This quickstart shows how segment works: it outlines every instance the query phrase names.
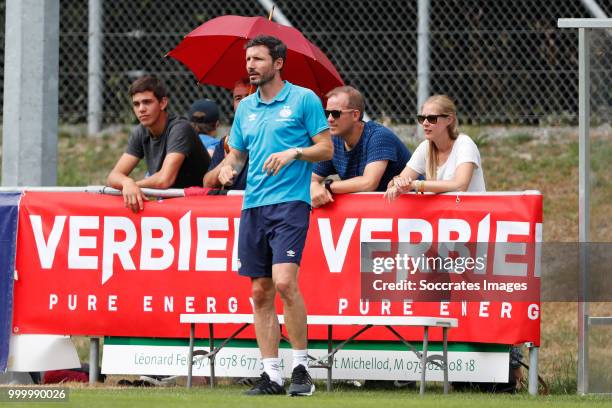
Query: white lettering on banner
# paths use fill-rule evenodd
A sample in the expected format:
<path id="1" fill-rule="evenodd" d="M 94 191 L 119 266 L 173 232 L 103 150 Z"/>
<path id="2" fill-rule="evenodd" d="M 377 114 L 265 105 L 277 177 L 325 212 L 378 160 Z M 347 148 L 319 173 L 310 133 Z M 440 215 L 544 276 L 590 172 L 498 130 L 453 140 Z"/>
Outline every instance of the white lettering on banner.
<path id="1" fill-rule="evenodd" d="M 465 244 L 469 242 L 472 236 L 472 230 L 469 223 L 462 219 L 438 219 L 438 234 L 434 241 L 432 224 L 425 219 L 408 219 L 398 218 L 397 223 L 397 241 L 410 244 L 406 250 L 410 260 L 420 257 L 430 249 L 432 242 L 439 242 L 438 253 L 443 257 L 448 257 L 450 252 L 457 252 L 458 256 L 466 257 L 470 256 L 469 248 Z M 360 242 L 391 242 L 391 239 L 379 238 L 372 238 L 373 233 L 380 232 L 393 232 L 393 219 L 387 218 L 377 219 L 365 218 L 361 219 L 351 218 L 346 219 L 342 227 L 338 240 L 335 246 L 332 234 L 330 219 L 326 218 L 318 218 L 318 223 L 321 243 L 329 270 L 333 273 L 341 272 L 352 236 L 357 225 L 361 221 L 359 230 Z M 524 255 L 526 243 L 508 243 L 508 236 L 513 235 L 529 235 L 530 222 L 506 221 L 497 221 L 497 227 L 496 242 L 506 243 L 495 248 L 496 252 L 506 250 L 497 257 L 494 265 L 493 274 L 502 275 L 526 276 L 527 263 L 515 262 L 506 262 L 506 255 Z M 477 256 L 484 260 L 475 266 L 475 273 L 485 274 L 487 267 L 490 233 L 491 214 L 486 214 L 478 224 L 476 232 Z M 406 270 L 398 270 L 398 279 L 406 278 L 402 273 L 407 274 Z M 420 239 L 416 242 L 410 237 L 414 234 L 420 234 Z M 428 265 L 422 265 L 422 272 L 429 272 Z"/>
<path id="2" fill-rule="evenodd" d="M 164 312 L 173 312 L 174 310 L 174 297 L 172 296 L 164 296 Z"/>
<path id="3" fill-rule="evenodd" d="M 440 302 L 440 316 L 449 316 L 450 314 L 448 309 L 449 305 L 449 302 L 443 301 L 444 302 Z"/>
<path id="4" fill-rule="evenodd" d="M 412 306 L 412 302 L 410 301 L 404 301 L 403 304 L 403 314 L 406 315 L 413 315 Z"/>
<path id="5" fill-rule="evenodd" d="M 479 315 L 481 317 L 489 317 L 488 306 L 489 308 L 490 302 L 480 302 Z"/>
<path id="6" fill-rule="evenodd" d="M 535 320 L 539 319 L 540 315 L 540 306 L 537 304 L 530 304 L 528 308 L 528 318 L 531 320 Z"/>
<path id="7" fill-rule="evenodd" d="M 527 263 L 515 262 L 506 262 L 506 255 L 526 255 L 527 243 L 509 242 L 509 236 L 514 235 L 529 236 L 530 222 L 502 221 L 498 221 L 495 243 L 504 243 L 504 245 L 496 245 L 493 266 L 493 275 L 521 276 L 527 276 Z"/>
<path id="8" fill-rule="evenodd" d="M 206 308 L 207 313 L 216 313 L 216 299 L 213 297 L 209 297 L 211 296 L 207 297 L 207 310 Z"/>
<path id="9" fill-rule="evenodd" d="M 141 220 L 141 243 L 140 266 L 140 270 L 164 270 L 170 267 L 174 260 L 174 248 L 170 242 L 174 234 L 172 223 L 167 218 L 161 217 L 143 217 Z M 157 249 L 162 251 L 162 257 L 153 257 L 153 250 Z M 161 237 L 154 237 L 154 231 L 161 231 Z"/>
<path id="10" fill-rule="evenodd" d="M 237 298 L 233 297 L 230 297 L 228 300 L 228 311 L 231 313 L 236 313 L 238 309 L 238 302 Z"/>
<path id="11" fill-rule="evenodd" d="M 360 299 L 359 304 L 359 310 L 361 314 L 368 314 L 369 310 L 369 302 L 368 300 L 362 301 L 364 300 Z"/>
<path id="12" fill-rule="evenodd" d="M 74 295 L 69 295 L 68 298 L 68 309 L 72 311 L 75 311 L 77 307 L 77 296 L 76 294 Z"/>
<path id="13" fill-rule="evenodd" d="M 79 296 L 76 294 L 69 294 L 67 297 L 67 304 L 63 304 L 62 306 L 67 308 L 70 311 L 77 311 L 79 308 L 79 301 L 78 303 Z M 98 311 L 97 304 L 98 296 L 93 294 L 86 295 L 87 302 L 86 309 L 89 311 Z M 58 295 L 53 293 L 49 293 L 49 310 L 54 310 L 56 306 L 60 305 L 59 300 L 60 299 Z M 117 311 L 117 307 L 116 305 L 117 299 L 117 295 L 108 295 L 108 311 Z M 62 300 L 65 301 L 66 297 Z"/>
<path id="14" fill-rule="evenodd" d="M 393 219 L 389 218 L 374 219 L 368 218 L 364 218 L 361 220 L 360 233 L 360 243 L 373 242 L 387 243 L 384 245 L 378 245 L 375 251 L 391 251 L 391 239 L 379 238 L 373 238 L 372 236 L 374 232 L 391 232 L 393 228 Z M 372 259 L 374 255 L 370 252 L 374 249 L 370 247 L 366 247 L 370 253 L 365 254 L 361 253 L 362 259 Z M 367 311 L 361 313 L 366 315 Z M 360 250 L 363 249 L 360 244 Z M 369 308 L 369 303 L 366 307 Z"/>
<path id="15" fill-rule="evenodd" d="M 393 228 L 393 219 L 389 218 L 374 219 L 372 218 L 364 218 L 361 220 L 360 237 L 360 242 L 391 242 L 391 239 L 381 239 L 383 238 L 376 239 L 372 237 L 372 232 L 391 232 Z"/>
<path id="16" fill-rule="evenodd" d="M 135 246 L 137 238 L 135 226 L 129 218 L 123 217 L 104 217 L 103 251 L 102 264 L 102 285 L 113 275 L 113 266 L 114 256 L 117 255 L 121 263 L 124 270 L 136 270 L 135 266 L 130 254 L 130 250 Z M 123 231 L 126 236 L 125 241 L 115 241 L 115 235 L 116 231 Z"/>
<path id="17" fill-rule="evenodd" d="M 91 311 L 92 310 L 96 311 L 96 302 L 97 300 L 95 295 L 89 295 L 88 298 L 88 305 L 87 309 Z"/>
<path id="18" fill-rule="evenodd" d="M 409 260 L 412 265 L 411 271 L 416 272 L 417 268 L 415 264 L 415 260 L 423 256 L 431 247 L 433 240 L 433 229 L 430 223 L 423 219 L 398 219 L 398 242 L 405 243 L 406 249 L 406 255 L 410 256 Z M 406 280 L 408 275 L 408 268 L 397 270 L 397 281 Z M 416 233 L 420 235 L 420 239 L 417 241 L 411 239 L 412 233 Z M 422 272 L 429 272 L 428 266 L 425 264 Z"/>
<path id="19" fill-rule="evenodd" d="M 29 217 L 42 269 L 52 269 L 57 250 L 66 230 L 68 246 L 66 256 L 68 269 L 102 269 L 101 283 L 105 283 L 113 276 L 115 264 L 125 270 L 170 270 L 176 259 L 176 266 L 179 271 L 226 271 L 230 264 L 233 271 L 238 270 L 237 250 L 240 218 L 232 218 L 232 230 L 229 217 L 199 217 L 195 218 L 196 236 L 193 240 L 191 211 L 187 211 L 178 221 L 179 239 L 175 239 L 175 228 L 172 219 L 161 217 L 141 217 L 139 227 L 129 217 L 107 216 L 55 216 L 47 237 L 43 231 L 43 219 L 36 214 Z M 358 227 L 360 242 L 379 242 L 390 243 L 395 240 L 411 246 L 408 259 L 415 266 L 415 259 L 427 252 L 434 241 L 441 244 L 440 255 L 444 257 L 444 252 L 459 252 L 460 256 L 468 257 L 466 243 L 474 237 L 478 240 L 477 250 L 483 260 L 476 273 L 485 274 L 488 248 L 491 229 L 491 215 L 487 214 L 478 224 L 476 231 L 471 230 L 470 223 L 463 219 L 438 219 L 436 238 L 433 224 L 424 219 L 398 218 L 348 218 L 343 221 L 337 240 L 332 235 L 331 218 L 318 218 L 321 245 L 329 272 L 334 273 L 342 272 L 351 243 Z M 524 241 L 532 231 L 532 223 L 520 221 L 496 221 L 495 241 L 504 245 L 496 245 L 492 271 L 494 275 L 527 276 L 529 263 L 517 261 L 508 262 L 507 257 L 526 255 L 527 245 Z M 534 226 L 537 241 L 541 241 L 542 224 L 537 222 Z M 85 234 L 82 230 L 98 230 L 102 232 Z M 195 267 L 191 263 L 192 248 L 195 253 Z M 536 266 L 534 272 L 538 277 L 541 271 Z M 227 253 L 231 244 L 231 263 Z M 83 250 L 89 250 L 92 254 L 82 255 Z M 442 247 L 444 243 L 452 244 L 446 249 Z M 390 236 L 397 227 L 397 236 Z M 507 242 L 513 237 L 519 242 Z M 101 234 L 102 243 L 96 242 Z M 397 274 L 409 272 L 402 269 Z M 64 229 L 67 220 L 70 227 Z M 536 249 L 536 257 L 541 253 Z"/>
<path id="20" fill-rule="evenodd" d="M 359 220 L 355 218 L 347 218 L 344 223 L 336 246 L 334 246 L 331 228 L 330 218 L 318 218 L 318 224 L 320 235 L 321 243 L 328 267 L 329 271 L 333 273 L 340 273 L 342 270 L 352 235 Z"/>
<path id="21" fill-rule="evenodd" d="M 53 310 L 53 308 L 58 302 L 58 296 L 55 294 L 50 294 L 49 299 L 49 310 Z"/>
<path id="22" fill-rule="evenodd" d="M 381 303 L 381 315 L 390 315 L 391 313 L 390 309 L 391 307 L 391 302 L 387 300 L 383 300 Z"/>
<path id="23" fill-rule="evenodd" d="M 178 271 L 187 271 L 189 270 L 191 247 L 191 211 L 188 211 L 184 216 L 180 218 L 179 225 L 180 242 L 179 247 L 179 252 Z"/>
<path id="24" fill-rule="evenodd" d="M 99 228 L 99 217 L 93 216 L 71 216 L 69 220 L 69 234 L 68 257 L 68 268 L 73 269 L 98 269 L 98 256 L 83 256 L 79 254 L 81 249 L 96 249 L 96 237 L 92 236 L 81 236 L 81 230 L 90 230 Z"/>
<path id="25" fill-rule="evenodd" d="M 348 307 L 348 300 L 345 298 L 339 298 L 338 303 L 338 314 L 341 315 L 342 315 L 344 310 Z"/>
<path id="26" fill-rule="evenodd" d="M 193 305 L 195 300 L 195 297 L 186 297 L 185 300 L 185 311 L 189 313 L 194 313 L 195 311 L 195 309 Z"/>
<path id="27" fill-rule="evenodd" d="M 488 318 L 492 317 L 489 308 L 492 303 L 488 301 L 474 302 L 470 302 L 462 301 L 460 315 L 464 317 L 468 316 L 468 305 L 470 308 L 470 315 L 477 313 L 478 318 Z M 380 302 L 380 308 L 375 310 L 371 310 L 372 313 L 376 313 L 382 315 L 393 315 L 393 309 L 398 308 L 394 304 L 384 300 Z M 500 308 L 498 317 L 502 319 L 512 319 L 512 313 L 513 305 L 509 302 L 502 302 Z M 529 305 L 527 309 L 527 315 L 530 320 L 537 320 L 539 317 L 540 305 L 535 303 Z M 439 301 L 439 316 L 451 316 L 450 308 L 453 303 L 446 301 Z M 402 314 L 406 316 L 413 315 L 413 301 L 407 300 L 402 303 Z M 345 310 L 349 308 L 349 301 L 344 298 L 338 298 L 338 314 L 342 315 Z M 367 315 L 370 311 L 370 305 L 368 301 L 360 300 L 359 308 L 362 315 Z"/>
<path id="28" fill-rule="evenodd" d="M 411 234 L 416 233 L 420 234 L 420 239 L 416 242 L 427 243 L 431 243 L 433 240 L 433 232 L 432 225 L 427 221 L 423 219 L 398 219 L 398 242 L 414 242 L 411 238 Z M 422 253 L 426 252 L 429 247 L 426 248 Z M 421 253 L 417 254 L 421 256 Z"/>
<path id="29" fill-rule="evenodd" d="M 234 218 L 234 238 L 232 254 L 232 271 L 238 271 L 239 268 L 238 263 L 238 242 L 240 223 L 240 219 L 238 218 Z"/>
<path id="30" fill-rule="evenodd" d="M 465 258 L 471 256 L 469 249 L 464 245 L 460 245 L 460 243 L 467 243 L 470 239 L 471 231 L 469 223 L 467 221 L 460 219 L 439 219 L 438 224 L 438 254 L 442 257 L 449 257 L 450 252 L 458 252 L 459 256 Z M 451 233 L 456 233 L 457 237 L 453 238 Z"/>
<path id="31" fill-rule="evenodd" d="M 51 269 L 55 255 L 64 227 L 67 216 L 58 216 L 54 217 L 53 225 L 47 241 L 45 243 L 42 226 L 42 217 L 38 215 L 30 215 L 30 220 L 41 266 L 44 269 Z"/>
<path id="32" fill-rule="evenodd" d="M 474 274 L 485 274 L 487 269 L 488 259 L 487 254 L 489 246 L 490 232 L 490 214 L 488 214 L 478 223 L 477 241 L 476 254 L 476 258 L 483 260 L 480 264 L 475 266 L 474 271 L 473 269 Z"/>
<path id="33" fill-rule="evenodd" d="M 501 309 L 501 318 L 511 318 L 511 316 L 512 304 L 508 302 L 502 302 Z"/>
<path id="34" fill-rule="evenodd" d="M 227 249 L 227 238 L 212 238 L 208 235 L 210 231 L 228 231 L 229 225 L 227 218 L 204 217 L 202 218 L 197 218 L 197 232 L 198 236 L 196 250 L 196 271 L 226 271 L 227 267 L 227 262 L 226 258 L 212 258 L 208 256 L 208 252 L 212 250 L 222 251 Z"/>
<path id="35" fill-rule="evenodd" d="M 142 312 L 171 313 L 178 311 L 188 313 L 223 313 L 223 310 L 217 310 L 217 304 L 227 304 L 227 313 L 244 313 L 244 306 L 246 300 L 232 296 L 227 298 L 186 296 L 179 298 L 183 303 L 174 308 L 174 296 L 157 296 L 145 295 L 143 299 L 143 307 Z M 502 302 L 493 309 L 494 305 L 490 301 L 472 302 L 454 302 L 442 301 L 437 303 L 440 316 L 449 316 L 485 319 L 512 319 L 513 304 L 509 302 Z M 84 309 L 95 312 L 104 312 L 104 305 L 108 305 L 107 311 L 117 311 L 117 304 L 119 297 L 115 295 L 109 295 L 107 303 L 94 294 L 76 294 L 60 295 L 53 293 L 49 293 L 49 310 L 58 311 L 68 310 L 72 312 L 78 312 Z M 419 302 L 415 304 L 410 300 L 406 300 L 400 303 L 385 300 L 372 303 L 366 300 L 359 300 L 359 315 L 372 315 L 388 316 L 398 315 L 411 316 L 423 312 L 418 310 L 413 310 L 416 304 L 417 309 L 422 306 Z M 540 316 L 540 306 L 536 303 L 528 305 L 525 311 L 520 312 L 530 320 L 537 320 Z M 345 315 L 352 303 L 346 298 L 338 298 L 338 315 Z M 253 300 L 249 296 L 248 303 Z M 79 298 L 84 300 L 79 303 Z"/>
<path id="36" fill-rule="evenodd" d="M 108 298 L 108 311 L 115 312 L 117 311 L 116 300 L 117 302 L 117 295 L 109 295 Z"/>
<path id="37" fill-rule="evenodd" d="M 152 312 L 153 310 L 151 306 L 152 298 L 152 296 L 144 296 L 143 299 L 143 311 L 146 312 Z"/>
<path id="38" fill-rule="evenodd" d="M 170 268 L 175 258 L 175 249 L 171 242 L 175 232 L 172 223 L 167 217 L 141 217 L 140 232 L 128 217 L 103 217 L 102 264 L 102 284 L 106 283 L 114 274 L 113 266 L 116 255 L 124 270 L 137 270 L 134 261 L 130 253 L 134 248 L 140 236 L 141 244 L 139 270 L 165 270 Z M 100 226 L 100 216 L 54 216 L 50 235 L 45 239 L 42 224 L 42 217 L 38 215 L 30 215 L 30 222 L 42 269 L 51 269 L 64 229 L 67 218 L 69 218 L 67 264 L 68 269 L 99 269 L 99 257 L 95 255 L 85 256 L 80 253 L 82 249 L 97 249 L 97 236 L 82 235 L 81 230 L 97 230 Z M 228 238 L 209 238 L 209 231 L 228 231 L 229 218 L 220 218 L 197 218 L 198 234 L 196 257 L 196 270 L 226 271 L 227 259 L 209 257 L 207 252 L 217 250 L 226 251 Z M 179 219 L 178 270 L 187 272 L 190 268 L 191 239 L 191 210 Z M 234 223 L 236 235 L 232 252 L 232 269 L 237 271 L 237 235 L 239 227 L 239 219 L 234 217 Z M 124 232 L 125 240 L 115 240 L 116 232 Z M 161 250 L 161 257 L 153 257 L 154 250 Z M 156 236 L 155 231 L 161 231 L 161 236 Z"/>

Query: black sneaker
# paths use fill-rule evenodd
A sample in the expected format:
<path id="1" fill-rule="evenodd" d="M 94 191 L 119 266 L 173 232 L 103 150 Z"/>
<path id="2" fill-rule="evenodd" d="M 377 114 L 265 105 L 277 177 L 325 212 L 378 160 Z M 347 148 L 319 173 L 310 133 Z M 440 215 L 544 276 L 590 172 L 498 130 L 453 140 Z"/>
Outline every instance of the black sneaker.
<path id="1" fill-rule="evenodd" d="M 271 381 L 269 375 L 263 371 L 257 383 L 249 390 L 244 393 L 247 395 L 276 395 L 285 394 L 285 388 L 277 383 L 273 381 Z"/>
<path id="2" fill-rule="evenodd" d="M 288 393 L 291 396 L 309 396 L 313 394 L 315 387 L 313 383 L 310 375 L 306 369 L 302 364 L 300 364 L 294 368 L 292 373 L 291 382 Z"/>

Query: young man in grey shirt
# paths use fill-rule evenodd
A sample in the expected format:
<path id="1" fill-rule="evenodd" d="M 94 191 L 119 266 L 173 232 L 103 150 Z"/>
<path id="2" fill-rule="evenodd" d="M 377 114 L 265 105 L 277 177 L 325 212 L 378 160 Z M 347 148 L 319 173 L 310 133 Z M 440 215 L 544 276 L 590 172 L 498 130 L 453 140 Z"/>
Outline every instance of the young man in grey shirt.
<path id="1" fill-rule="evenodd" d="M 131 133 L 127 148 L 107 178 L 107 185 L 122 190 L 125 206 L 136 212 L 143 209 L 146 198 L 140 188 L 152 188 L 156 189 L 179 188 L 202 185 L 202 179 L 210 164 L 210 157 L 187 120 L 167 112 L 168 98 L 165 86 L 157 77 L 146 75 L 136 80 L 130 87 L 129 93 L 131 97 L 133 110 L 140 123 Z M 146 162 L 148 172 L 144 179 L 136 181 L 128 176 L 143 157 Z"/>

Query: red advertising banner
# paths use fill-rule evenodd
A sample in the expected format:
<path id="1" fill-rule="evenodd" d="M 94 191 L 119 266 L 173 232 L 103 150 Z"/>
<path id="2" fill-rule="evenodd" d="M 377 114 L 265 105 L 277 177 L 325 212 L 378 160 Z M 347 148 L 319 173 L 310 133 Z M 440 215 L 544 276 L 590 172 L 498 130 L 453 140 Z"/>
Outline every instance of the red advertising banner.
<path id="1" fill-rule="evenodd" d="M 47 193 L 27 192 L 20 204 L 14 299 L 13 331 L 20 334 L 33 333 L 146 337 L 188 337 L 188 327 L 179 323 L 180 313 L 253 313 L 249 279 L 238 276 L 237 242 L 242 196 L 201 196 L 148 201 L 143 212 L 135 215 L 123 206 L 122 197 L 75 193 Z M 329 206 L 313 210 L 299 278 L 309 315 L 400 315 L 457 317 L 460 327 L 449 332 L 449 341 L 513 344 L 529 341 L 540 344 L 540 299 L 516 302 L 500 299 L 476 301 L 369 301 L 363 296 L 361 274 L 361 244 L 371 242 L 477 242 L 507 242 L 530 243 L 541 241 L 542 221 L 542 196 L 537 193 L 495 193 L 478 195 L 405 195 L 389 204 L 379 194 L 338 195 Z M 372 329 L 359 338 L 374 340 L 390 340 L 389 334 L 382 329 Z M 504 256 L 483 265 L 484 277 L 492 276 Z M 326 338 L 326 327 L 309 327 L 309 339 Z M 523 269 L 527 275 L 540 279 L 533 256 Z M 404 329 L 401 333 L 414 340 L 422 339 L 422 329 Z M 351 330 L 334 328 L 334 337 L 342 338 Z M 236 327 L 225 327 L 215 333 L 223 337 Z M 203 326 L 196 335 L 205 337 L 208 331 Z M 434 341 L 442 335 L 433 330 Z M 246 331 L 244 337 L 253 337 L 252 331 Z M 282 313 L 282 304 L 278 300 L 277 309 Z"/>

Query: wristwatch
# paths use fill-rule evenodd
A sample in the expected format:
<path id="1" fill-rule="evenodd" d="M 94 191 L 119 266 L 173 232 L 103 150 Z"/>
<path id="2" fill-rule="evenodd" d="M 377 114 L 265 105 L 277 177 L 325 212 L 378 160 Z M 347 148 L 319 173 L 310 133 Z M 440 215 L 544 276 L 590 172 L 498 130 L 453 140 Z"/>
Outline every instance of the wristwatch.
<path id="1" fill-rule="evenodd" d="M 299 160 L 301 157 L 303 153 L 303 148 L 299 147 L 295 147 L 292 149 L 294 149 L 296 153 L 295 160 Z"/>
<path id="2" fill-rule="evenodd" d="M 331 184 L 335 181 L 331 179 L 327 179 L 326 181 L 325 179 L 324 185 L 326 190 L 333 194 L 333 191 L 331 189 Z"/>

